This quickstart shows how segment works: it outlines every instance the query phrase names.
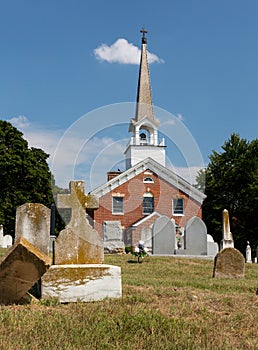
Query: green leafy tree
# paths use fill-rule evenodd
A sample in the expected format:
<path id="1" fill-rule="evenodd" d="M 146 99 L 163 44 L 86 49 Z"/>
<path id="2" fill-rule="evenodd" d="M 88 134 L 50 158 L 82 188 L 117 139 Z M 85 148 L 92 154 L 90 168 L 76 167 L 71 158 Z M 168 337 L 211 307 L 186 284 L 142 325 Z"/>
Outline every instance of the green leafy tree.
<path id="1" fill-rule="evenodd" d="M 29 148 L 27 141 L 23 138 L 23 134 L 8 122 L 0 120 L 0 196 L 0 224 L 4 225 L 5 234 L 10 234 L 14 237 L 16 208 L 21 205 L 27 202 L 36 203 L 41 203 L 49 207 L 53 201 L 51 186 L 51 174 L 47 162 L 48 155 L 43 150 L 35 148 Z"/>
<path id="2" fill-rule="evenodd" d="M 207 197 L 204 202 L 203 207 L 203 218 L 207 226 L 209 232 L 218 243 L 222 238 L 222 210 L 226 208 L 229 212 L 231 224 L 231 230 L 235 243 L 235 247 L 239 249 L 244 253 L 247 240 L 249 240 L 254 250 L 258 244 L 258 148 L 258 141 L 257 139 L 250 142 L 236 134 L 232 134 L 222 147 L 222 152 L 219 153 L 214 151 L 210 157 L 210 162 L 206 170 L 197 177 L 198 186 L 202 188 L 204 173 L 206 182 L 205 191 Z"/>

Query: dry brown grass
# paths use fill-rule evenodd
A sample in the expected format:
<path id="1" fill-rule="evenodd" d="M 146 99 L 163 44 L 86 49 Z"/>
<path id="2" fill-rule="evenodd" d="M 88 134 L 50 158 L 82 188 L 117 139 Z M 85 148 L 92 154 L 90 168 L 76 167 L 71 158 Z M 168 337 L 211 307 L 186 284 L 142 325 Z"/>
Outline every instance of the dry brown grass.
<path id="1" fill-rule="evenodd" d="M 150 257 L 141 264 L 129 262 L 134 258 L 128 256 L 106 256 L 105 262 L 121 266 L 123 282 L 123 298 L 119 300 L 105 300 L 100 302 L 60 305 L 52 300 L 29 305 L 0 306 L 0 349 L 156 349 L 258 349 L 258 297 L 255 293 L 258 283 L 258 264 L 247 264 L 245 278 L 241 280 L 216 279 L 212 278 L 213 262 L 196 259 L 189 259 Z"/>

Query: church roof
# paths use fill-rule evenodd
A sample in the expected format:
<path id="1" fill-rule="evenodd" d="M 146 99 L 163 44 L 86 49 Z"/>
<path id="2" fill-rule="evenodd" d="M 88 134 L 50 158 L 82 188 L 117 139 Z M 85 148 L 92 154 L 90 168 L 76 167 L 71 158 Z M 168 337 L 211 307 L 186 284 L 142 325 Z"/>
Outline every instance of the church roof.
<path id="1" fill-rule="evenodd" d="M 165 167 L 154 160 L 152 158 L 148 157 L 109 181 L 98 187 L 91 192 L 91 194 L 96 196 L 99 198 L 108 193 L 114 190 L 119 186 L 125 183 L 144 171 L 149 170 L 153 172 L 166 181 L 170 184 L 177 188 L 201 204 L 206 197 L 206 195 L 204 194 L 184 179 L 171 170 Z"/>

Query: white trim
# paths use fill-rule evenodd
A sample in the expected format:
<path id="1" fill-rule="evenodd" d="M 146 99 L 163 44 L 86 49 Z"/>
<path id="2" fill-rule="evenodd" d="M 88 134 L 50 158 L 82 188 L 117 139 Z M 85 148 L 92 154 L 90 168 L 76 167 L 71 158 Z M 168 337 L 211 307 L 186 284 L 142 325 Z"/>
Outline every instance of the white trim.
<path id="1" fill-rule="evenodd" d="M 146 221 L 150 219 L 155 215 L 159 216 L 160 217 L 163 215 L 155 211 L 153 213 L 141 219 L 137 222 L 130 226 L 133 227 L 134 227 L 134 228 L 140 225 Z"/>
<path id="2" fill-rule="evenodd" d="M 112 196 L 112 215 L 124 215 L 124 197 L 120 196 Z M 114 212 L 114 198 L 119 198 L 123 199 L 122 202 L 121 201 L 123 211 Z"/>
<path id="3" fill-rule="evenodd" d="M 100 186 L 91 192 L 91 194 L 96 196 L 99 198 L 103 196 L 136 176 L 137 175 L 145 171 L 149 170 L 157 174 L 161 178 L 180 190 L 196 201 L 201 204 L 206 197 L 207 196 L 192 185 L 171 170 L 163 166 L 151 158 L 148 157 L 109 181 Z"/>

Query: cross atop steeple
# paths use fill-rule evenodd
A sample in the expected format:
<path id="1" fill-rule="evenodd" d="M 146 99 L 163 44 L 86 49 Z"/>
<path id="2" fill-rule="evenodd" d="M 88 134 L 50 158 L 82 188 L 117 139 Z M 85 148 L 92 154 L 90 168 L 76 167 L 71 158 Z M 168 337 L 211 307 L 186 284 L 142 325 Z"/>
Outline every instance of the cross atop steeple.
<path id="1" fill-rule="evenodd" d="M 149 32 L 143 27 L 140 31 L 142 34 L 142 43 L 145 44 L 147 43 L 147 38 L 145 36 L 146 32 L 147 33 Z"/>

